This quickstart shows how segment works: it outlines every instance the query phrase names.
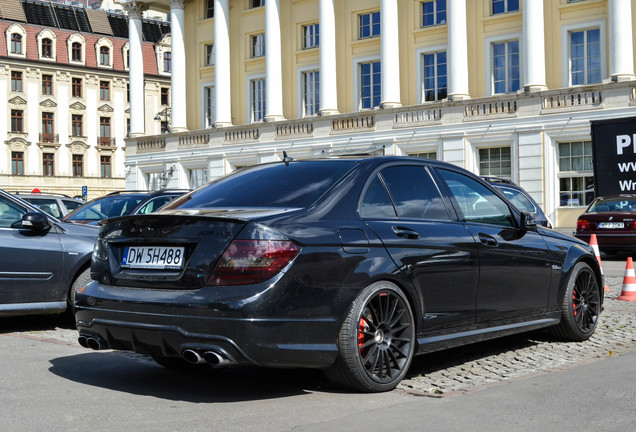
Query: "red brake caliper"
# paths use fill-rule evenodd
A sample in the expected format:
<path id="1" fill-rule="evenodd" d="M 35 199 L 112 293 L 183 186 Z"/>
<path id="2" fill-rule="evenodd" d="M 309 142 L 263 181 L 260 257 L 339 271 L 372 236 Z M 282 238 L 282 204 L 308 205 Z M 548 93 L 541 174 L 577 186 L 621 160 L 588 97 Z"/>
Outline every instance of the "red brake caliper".
<path id="1" fill-rule="evenodd" d="M 361 355 L 363 350 L 362 347 L 365 342 L 365 336 L 364 332 L 367 325 L 366 321 L 364 317 L 361 317 L 359 323 L 358 345 L 359 347 L 360 353 Z"/>
<path id="2" fill-rule="evenodd" d="M 577 313 L 576 308 L 576 293 L 573 289 L 573 303 L 574 315 L 576 318 Z"/>

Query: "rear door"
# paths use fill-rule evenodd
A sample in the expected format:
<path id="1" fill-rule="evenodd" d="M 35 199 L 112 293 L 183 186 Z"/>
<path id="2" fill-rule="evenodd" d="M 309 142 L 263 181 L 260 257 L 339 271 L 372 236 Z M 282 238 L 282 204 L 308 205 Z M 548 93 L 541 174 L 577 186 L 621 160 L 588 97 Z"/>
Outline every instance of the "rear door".
<path id="1" fill-rule="evenodd" d="M 477 248 L 473 237 L 463 225 L 451 219 L 440 193 L 424 165 L 398 165 L 384 168 L 371 180 L 361 202 L 360 213 L 364 221 L 381 239 L 397 266 L 409 276 L 420 293 L 424 304 L 423 330 L 428 331 L 463 325 L 473 324 L 475 316 L 475 301 L 478 277 Z"/>
<path id="2" fill-rule="evenodd" d="M 479 286 L 477 296 L 477 321 L 482 322 L 503 319 L 515 319 L 520 316 L 542 313 L 547 309 L 551 278 L 551 259 L 546 243 L 541 235 L 532 230 L 522 231 L 517 226 L 517 216 L 510 208 L 508 203 L 479 181 L 460 172 L 438 168 L 437 171 L 448 187 L 457 211 L 474 238 L 479 248 Z"/>

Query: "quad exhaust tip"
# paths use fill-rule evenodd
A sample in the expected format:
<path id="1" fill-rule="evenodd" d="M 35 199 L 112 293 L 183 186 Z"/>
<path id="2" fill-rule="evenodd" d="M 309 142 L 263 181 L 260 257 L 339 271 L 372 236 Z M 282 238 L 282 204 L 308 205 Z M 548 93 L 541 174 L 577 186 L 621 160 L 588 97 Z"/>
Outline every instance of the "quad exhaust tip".
<path id="1" fill-rule="evenodd" d="M 209 364 L 213 366 L 217 366 L 225 364 L 233 363 L 233 360 L 223 353 L 219 351 L 211 350 L 207 350 L 202 353 L 194 349 L 186 349 L 182 352 L 182 356 L 189 364 L 200 364 L 205 363 Z"/>
<path id="2" fill-rule="evenodd" d="M 91 349 L 96 350 L 100 350 L 105 348 L 104 344 L 103 344 L 99 338 L 94 337 L 90 336 L 80 335 L 78 338 L 78 342 L 82 347 Z"/>

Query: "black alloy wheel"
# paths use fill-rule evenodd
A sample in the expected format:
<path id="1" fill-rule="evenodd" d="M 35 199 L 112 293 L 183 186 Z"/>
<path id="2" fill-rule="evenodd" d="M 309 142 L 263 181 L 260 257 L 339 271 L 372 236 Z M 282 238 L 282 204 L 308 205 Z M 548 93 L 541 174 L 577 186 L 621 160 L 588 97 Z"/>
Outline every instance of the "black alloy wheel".
<path id="1" fill-rule="evenodd" d="M 589 339 L 594 332 L 597 325 L 601 307 L 600 287 L 595 274 L 589 265 L 581 262 L 576 265 L 573 270 L 564 296 L 562 307 L 562 316 L 560 324 L 554 328 L 555 334 L 564 339 L 574 341 L 583 341 Z"/>
<path id="2" fill-rule="evenodd" d="M 353 303 L 349 313 L 343 324 L 338 341 L 340 353 L 338 360 L 327 372 L 328 377 L 336 384 L 368 392 L 386 391 L 395 388 L 407 373 L 414 353 L 415 343 L 415 330 L 412 312 L 408 301 L 402 291 L 390 282 L 377 282 L 365 288 Z"/>

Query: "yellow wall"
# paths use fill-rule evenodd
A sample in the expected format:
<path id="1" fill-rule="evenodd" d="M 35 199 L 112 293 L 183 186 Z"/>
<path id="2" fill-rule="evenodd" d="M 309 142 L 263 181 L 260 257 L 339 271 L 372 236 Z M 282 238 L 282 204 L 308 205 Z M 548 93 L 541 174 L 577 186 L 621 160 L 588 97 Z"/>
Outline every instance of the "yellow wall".
<path id="1" fill-rule="evenodd" d="M 249 9 L 249 0 L 230 0 L 230 25 L 232 120 L 234 125 L 247 124 L 247 100 L 246 77 L 253 74 L 265 74 L 265 58 L 250 59 L 250 36 L 265 31 L 265 7 Z M 319 21 L 319 0 L 280 0 L 282 46 L 283 98 L 284 116 L 288 119 L 298 118 L 297 71 L 299 67 L 319 64 L 319 49 L 302 50 L 302 25 Z M 357 16 L 361 13 L 380 10 L 380 0 L 335 0 L 338 91 L 338 107 L 340 112 L 351 112 L 358 109 L 354 105 L 354 58 L 380 55 L 380 38 L 357 40 Z M 487 97 L 485 46 L 485 39 L 495 36 L 522 32 L 522 11 L 496 16 L 490 16 L 490 0 L 467 0 L 469 91 L 472 97 Z M 420 84 L 416 82 L 416 70 L 421 66 L 415 53 L 419 48 L 447 44 L 447 24 L 421 29 L 421 0 L 398 0 L 400 26 L 399 33 L 401 96 L 403 105 L 416 105 Z M 188 129 L 201 129 L 201 82 L 214 82 L 214 67 L 204 67 L 204 44 L 214 42 L 214 19 L 203 19 L 206 0 L 186 1 L 185 12 L 186 24 L 185 28 L 187 68 Z M 607 23 L 607 0 L 588 0 L 572 3 L 562 0 L 544 0 L 546 60 L 546 83 L 549 88 L 562 88 L 562 27 L 570 24 L 603 19 Z M 609 37 L 605 34 L 605 53 Z"/>

